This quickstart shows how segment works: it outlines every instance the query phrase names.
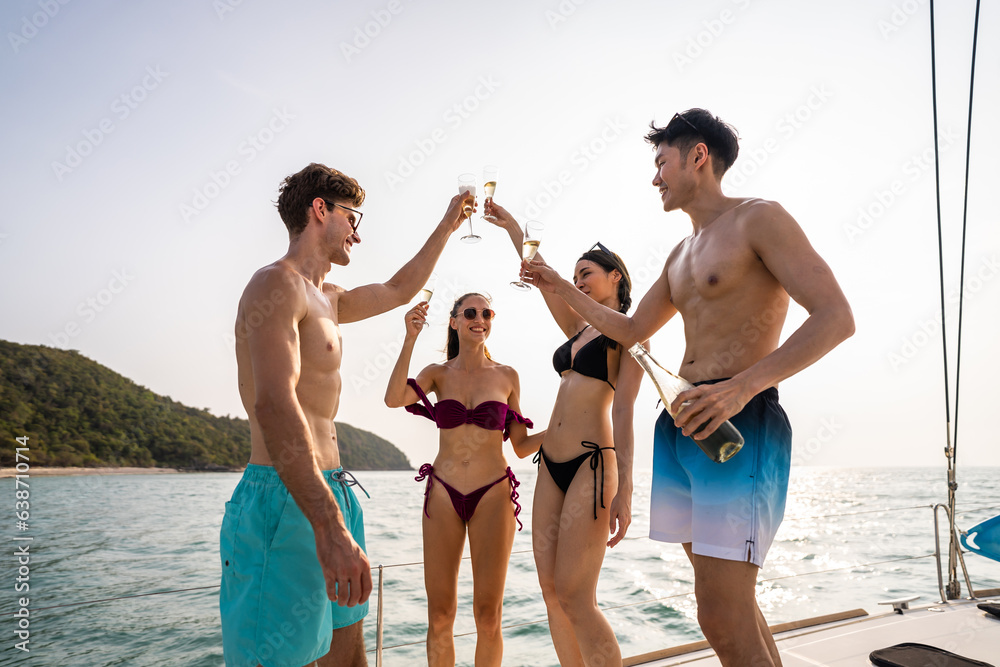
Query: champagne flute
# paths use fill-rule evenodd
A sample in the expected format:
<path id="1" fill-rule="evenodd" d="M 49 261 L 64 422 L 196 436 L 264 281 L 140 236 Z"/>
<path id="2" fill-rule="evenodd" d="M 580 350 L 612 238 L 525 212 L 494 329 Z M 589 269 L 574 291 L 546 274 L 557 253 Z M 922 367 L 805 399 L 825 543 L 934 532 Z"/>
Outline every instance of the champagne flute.
<path id="1" fill-rule="evenodd" d="M 544 224 L 538 221 L 531 220 L 526 223 L 522 247 L 522 258 L 526 260 L 532 260 L 535 256 L 538 250 L 541 238 L 541 234 L 544 229 Z M 512 287 L 522 290 L 530 290 L 530 285 L 520 280 L 510 282 Z"/>
<path id="2" fill-rule="evenodd" d="M 484 190 L 487 202 L 491 201 L 494 195 L 498 173 L 498 167 L 491 165 L 487 165 L 484 169 L 483 174 L 484 186 Z M 487 215 L 484 211 L 483 219 L 490 222 L 497 222 L 497 217 L 492 214 Z"/>
<path id="3" fill-rule="evenodd" d="M 425 285 L 418 294 L 418 303 L 424 301 L 429 302 L 433 295 L 437 278 L 437 274 L 432 274 Z M 429 326 L 429 322 L 425 319 L 423 326 L 425 328 Z"/>
<path id="4" fill-rule="evenodd" d="M 470 173 L 463 173 L 458 178 L 458 188 L 460 194 L 471 193 L 474 197 L 476 193 L 476 178 L 474 174 Z M 469 205 L 465 205 L 463 211 L 468 218 L 469 226 L 469 233 L 460 239 L 467 243 L 475 243 L 480 241 L 481 237 L 475 234 L 472 227 L 471 216 L 473 211 L 473 207 Z"/>

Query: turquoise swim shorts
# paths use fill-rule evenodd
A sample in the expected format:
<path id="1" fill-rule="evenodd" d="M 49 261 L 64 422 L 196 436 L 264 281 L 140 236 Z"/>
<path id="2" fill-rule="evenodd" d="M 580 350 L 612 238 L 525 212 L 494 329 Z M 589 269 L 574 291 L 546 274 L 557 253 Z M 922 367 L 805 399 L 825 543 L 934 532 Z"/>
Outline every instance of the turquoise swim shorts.
<path id="1" fill-rule="evenodd" d="M 665 409 L 659 418 L 654 431 L 653 476 L 651 495 L 650 539 L 668 542 L 691 543 L 693 554 L 762 565 L 783 517 L 790 469 L 791 428 L 785 413 L 778 403 L 778 390 L 772 387 L 752 398 L 742 411 L 730 420 L 743 436 L 746 443 L 737 454 L 724 463 L 715 463 L 688 437 L 683 436 Z"/>
<path id="2" fill-rule="evenodd" d="M 344 608 L 327 598 L 325 580 L 318 560 L 313 529 L 272 466 L 251 465 L 246 469 L 230 500 L 226 503 L 220 538 L 222 573 L 220 600 L 224 659 L 227 667 L 303 667 L 329 652 L 333 629 L 356 624 L 368 614 L 368 603 Z M 354 478 L 339 468 L 323 474 L 335 497 L 347 527 L 361 548 L 365 549 L 362 508 L 349 485 Z"/>

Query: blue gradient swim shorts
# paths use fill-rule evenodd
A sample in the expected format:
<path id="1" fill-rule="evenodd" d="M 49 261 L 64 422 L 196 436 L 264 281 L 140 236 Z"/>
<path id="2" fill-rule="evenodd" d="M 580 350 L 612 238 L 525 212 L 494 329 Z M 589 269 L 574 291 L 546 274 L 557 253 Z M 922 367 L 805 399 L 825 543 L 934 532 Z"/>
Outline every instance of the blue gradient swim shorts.
<path id="1" fill-rule="evenodd" d="M 752 398 L 742 411 L 730 420 L 743 436 L 746 443 L 736 455 L 725 463 L 715 463 L 688 437 L 683 436 L 665 409 L 657 421 L 654 434 L 653 473 L 649 538 L 664 542 L 691 543 L 694 554 L 762 565 L 783 517 L 790 469 L 791 428 L 785 413 L 779 404 L 777 389 L 772 387 Z"/>
<path id="2" fill-rule="evenodd" d="M 224 658 L 227 666 L 302 667 L 329 652 L 333 629 L 349 626 L 363 619 L 368 612 L 368 603 L 351 607 L 342 607 L 327 597 L 325 580 L 318 560 L 313 529 L 272 467 L 250 464 L 225 507 L 220 537 L 222 580 L 220 599 Z M 365 549 L 362 509 L 342 468 L 322 472 L 335 497 L 347 527 L 361 548 Z"/>

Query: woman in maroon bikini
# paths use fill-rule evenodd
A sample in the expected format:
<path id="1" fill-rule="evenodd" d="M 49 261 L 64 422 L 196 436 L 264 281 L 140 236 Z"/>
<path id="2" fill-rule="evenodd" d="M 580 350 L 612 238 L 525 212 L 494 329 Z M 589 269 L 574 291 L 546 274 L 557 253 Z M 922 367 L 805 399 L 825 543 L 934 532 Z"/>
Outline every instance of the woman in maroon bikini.
<path id="1" fill-rule="evenodd" d="M 427 304 L 423 301 L 405 314 L 406 334 L 386 392 L 385 402 L 388 407 L 405 407 L 409 412 L 433 420 L 440 430 L 439 452 L 433 464 L 422 465 L 417 481 L 426 480 L 423 513 L 424 576 L 428 602 L 427 652 L 429 665 L 455 665 L 453 626 L 456 613 L 458 572 L 467 532 L 469 537 L 474 583 L 474 615 L 478 634 L 475 665 L 500 665 L 503 653 L 501 619 L 505 579 L 520 506 L 517 501 L 516 481 L 502 453 L 503 440 L 510 439 L 516 455 L 523 458 L 537 451 L 545 432 L 527 436 L 531 422 L 519 414 L 519 379 L 514 369 L 491 360 L 485 347 L 495 313 L 486 298 L 476 293 L 461 296 L 453 306 L 449 323 L 446 362 L 425 367 L 415 379 L 407 379 L 413 348 L 425 320 Z M 434 391 L 439 401 L 433 405 L 426 395 Z"/>
<path id="2" fill-rule="evenodd" d="M 642 377 L 642 369 L 622 347 L 590 327 L 577 312 L 551 293 L 541 292 L 548 309 L 568 340 L 553 354 L 553 366 L 560 377 L 558 391 L 543 446 L 539 450 L 540 461 L 533 500 L 532 523 L 533 550 L 539 580 L 547 610 L 550 633 L 561 666 L 622 665 L 621 654 L 613 630 L 597 604 L 596 589 L 607 546 L 614 546 L 623 538 L 631 521 L 633 429 L 632 424 L 633 407 Z M 578 259 L 574 272 L 574 284 L 594 300 L 625 313 L 631 304 L 631 280 L 622 259 L 598 242 Z M 520 226 L 506 210 L 487 199 L 485 213 L 497 216 L 496 225 L 507 231 L 520 257 L 523 237 Z"/>

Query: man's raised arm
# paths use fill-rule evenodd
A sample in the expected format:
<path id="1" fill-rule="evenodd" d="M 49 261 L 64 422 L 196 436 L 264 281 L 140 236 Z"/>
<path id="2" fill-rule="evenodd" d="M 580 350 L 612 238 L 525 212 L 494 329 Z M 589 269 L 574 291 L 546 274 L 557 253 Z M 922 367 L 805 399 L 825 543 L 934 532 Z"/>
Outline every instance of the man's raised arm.
<path id="1" fill-rule="evenodd" d="M 636 342 L 647 340 L 667 322 L 677 311 L 671 303 L 666 264 L 661 275 L 642 299 L 631 316 L 613 310 L 599 303 L 582 292 L 571 283 L 560 277 L 556 271 L 543 262 L 525 260 L 522 264 L 522 274 L 525 280 L 532 283 L 542 291 L 556 294 L 596 329 L 606 336 L 619 343 L 626 350 Z"/>
<path id="2" fill-rule="evenodd" d="M 338 322 L 345 323 L 360 321 L 383 313 L 409 302 L 427 281 L 451 234 L 464 222 L 463 204 L 474 205 L 474 195 L 466 194 L 453 197 L 444 216 L 431 235 L 414 257 L 405 264 L 387 282 L 367 285 L 344 291 L 338 295 Z"/>

